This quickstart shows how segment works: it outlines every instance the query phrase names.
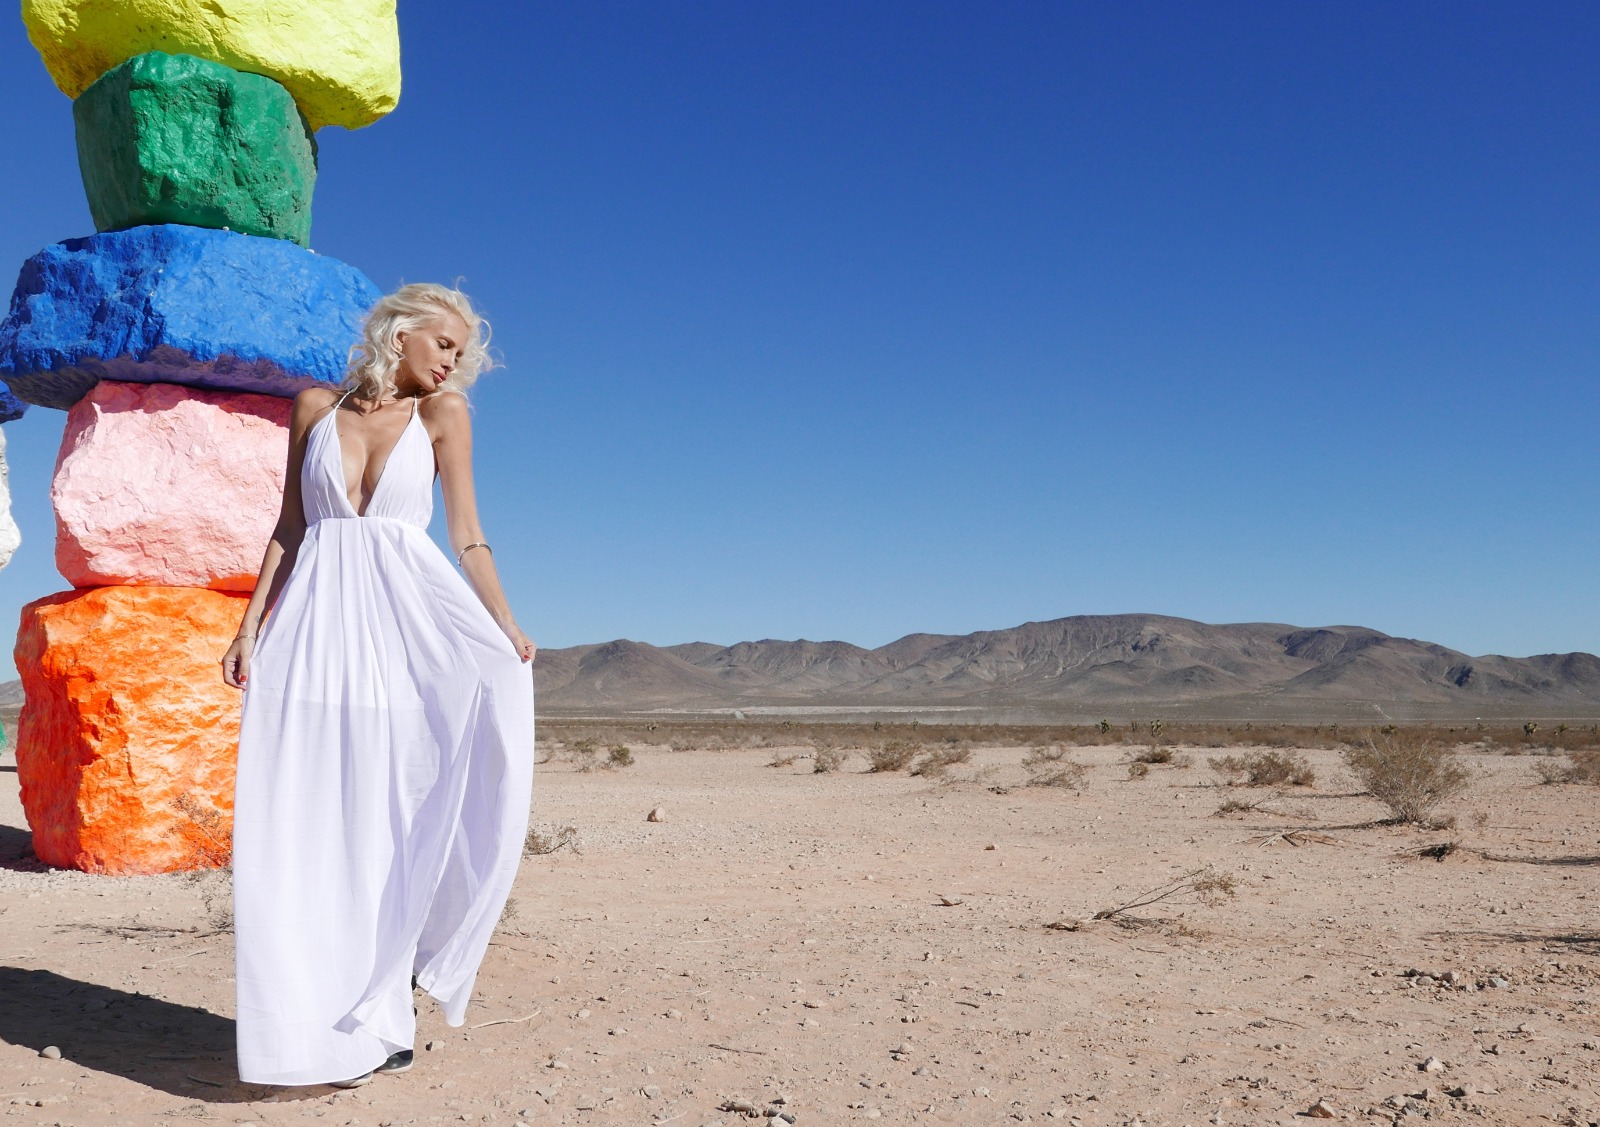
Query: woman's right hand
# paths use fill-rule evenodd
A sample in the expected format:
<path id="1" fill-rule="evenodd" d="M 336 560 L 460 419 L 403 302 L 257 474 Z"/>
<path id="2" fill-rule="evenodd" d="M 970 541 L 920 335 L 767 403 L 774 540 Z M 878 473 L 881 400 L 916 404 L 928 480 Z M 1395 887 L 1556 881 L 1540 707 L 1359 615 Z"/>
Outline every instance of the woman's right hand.
<path id="1" fill-rule="evenodd" d="M 247 680 L 250 657 L 253 650 L 253 639 L 249 636 L 240 636 L 235 638 L 221 662 L 224 682 L 235 688 L 243 689 Z"/>

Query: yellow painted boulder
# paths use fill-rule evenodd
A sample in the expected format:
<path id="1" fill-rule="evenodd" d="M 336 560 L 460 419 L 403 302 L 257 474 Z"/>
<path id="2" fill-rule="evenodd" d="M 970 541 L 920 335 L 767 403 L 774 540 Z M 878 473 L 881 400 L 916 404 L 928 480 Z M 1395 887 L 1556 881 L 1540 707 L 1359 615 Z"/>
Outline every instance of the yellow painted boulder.
<path id="1" fill-rule="evenodd" d="M 14 656 L 25 694 L 15 751 L 22 801 L 39 859 L 53 866 L 116 874 L 157 873 L 227 865 L 230 858 L 240 695 L 223 683 L 219 661 L 237 630 L 246 597 L 195 588 L 123 586 L 63 592 L 23 606 Z"/>
<path id="2" fill-rule="evenodd" d="M 28 34 L 58 86 L 74 99 L 106 71 L 130 58 L 152 50 L 193 55 L 240 70 L 273 78 L 289 90 L 313 129 L 332 124 L 354 129 L 371 123 L 394 108 L 400 92 L 399 38 L 394 0 L 23 0 L 22 13 Z"/>

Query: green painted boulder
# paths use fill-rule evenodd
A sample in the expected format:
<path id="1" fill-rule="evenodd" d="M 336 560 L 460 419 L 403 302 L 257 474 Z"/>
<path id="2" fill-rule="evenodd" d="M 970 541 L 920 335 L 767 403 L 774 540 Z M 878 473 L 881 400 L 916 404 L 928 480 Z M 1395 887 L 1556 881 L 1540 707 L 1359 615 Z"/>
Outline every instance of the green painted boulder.
<path id="1" fill-rule="evenodd" d="M 275 80 L 188 55 L 151 51 L 128 60 L 102 75 L 73 103 L 78 155 L 92 216 L 99 232 L 166 223 L 216 228 L 308 244 L 317 150 L 312 133 L 287 90 Z"/>

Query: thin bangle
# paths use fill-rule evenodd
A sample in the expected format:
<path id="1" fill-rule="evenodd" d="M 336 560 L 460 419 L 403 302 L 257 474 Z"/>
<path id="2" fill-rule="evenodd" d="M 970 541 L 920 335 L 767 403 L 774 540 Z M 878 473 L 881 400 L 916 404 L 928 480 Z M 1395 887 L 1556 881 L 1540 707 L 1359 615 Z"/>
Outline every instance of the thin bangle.
<path id="1" fill-rule="evenodd" d="M 475 542 L 466 546 L 457 554 L 456 561 L 458 567 L 461 566 L 461 562 L 465 554 L 472 549 L 480 547 L 487 549 L 492 553 L 492 548 L 485 542 Z"/>
<path id="2" fill-rule="evenodd" d="M 256 636 L 255 634 L 248 634 L 243 633 L 236 635 L 235 640 L 248 639 L 254 640 Z"/>

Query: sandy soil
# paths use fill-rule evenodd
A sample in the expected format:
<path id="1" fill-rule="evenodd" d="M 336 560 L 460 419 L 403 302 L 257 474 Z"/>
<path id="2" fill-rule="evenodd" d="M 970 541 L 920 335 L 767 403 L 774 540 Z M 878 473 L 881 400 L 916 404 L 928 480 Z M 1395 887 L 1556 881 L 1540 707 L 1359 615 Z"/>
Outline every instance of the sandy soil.
<path id="1" fill-rule="evenodd" d="M 225 876 L 121 879 L 42 871 L 29 859 L 12 768 L 0 771 L 0 1107 L 8 1124 L 282 1123 L 314 1118 L 333 1124 L 736 1124 L 747 1120 L 725 1100 L 791 1113 L 802 1127 L 870 1120 L 935 1124 L 1260 1124 L 1292 1122 L 1322 1099 L 1343 1119 L 1509 1124 L 1600 1120 L 1594 994 L 1600 987 L 1600 796 L 1593 788 L 1536 786 L 1526 758 L 1480 756 L 1454 832 L 1370 826 L 1383 809 L 1352 789 L 1333 752 L 1311 752 L 1319 787 L 1278 800 L 1276 815 L 1211 816 L 1223 796 L 1203 762 L 1129 782 L 1120 748 L 1079 751 L 1093 769 L 1085 791 L 1019 787 L 1021 750 L 986 750 L 952 783 L 866 773 L 859 757 L 837 775 L 766 766 L 769 752 L 640 752 L 633 768 L 582 775 L 561 762 L 541 770 L 534 819 L 545 827 L 576 826 L 579 848 L 527 860 L 465 1029 L 450 1029 L 424 999 L 416 1068 L 353 1091 L 246 1087 L 233 1080 L 231 955 Z M 1147 920 L 1052 930 L 1206 864 L 1237 879 L 1234 897 L 1213 907 L 1180 897 L 1132 913 Z M 1453 839 L 1465 847 L 1440 861 L 1417 857 L 1417 848 Z M 1411 969 L 1459 975 L 1458 986 L 1418 984 Z M 1307 824 L 1321 828 L 1296 845 L 1275 834 Z"/>

